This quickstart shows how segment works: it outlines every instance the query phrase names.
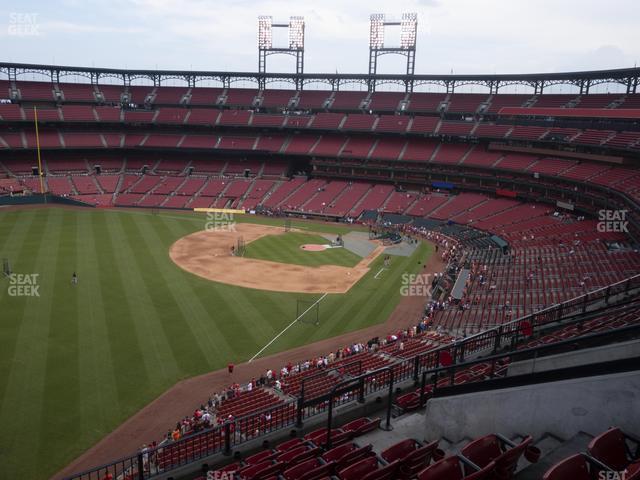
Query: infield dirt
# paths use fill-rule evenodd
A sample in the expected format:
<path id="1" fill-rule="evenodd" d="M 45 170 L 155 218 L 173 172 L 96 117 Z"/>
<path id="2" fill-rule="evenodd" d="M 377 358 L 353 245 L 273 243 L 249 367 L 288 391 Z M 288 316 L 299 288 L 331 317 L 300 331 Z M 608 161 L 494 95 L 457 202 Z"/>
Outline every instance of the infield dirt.
<path id="1" fill-rule="evenodd" d="M 285 233 L 283 228 L 270 226 L 250 224 L 235 224 L 233 231 L 200 231 L 181 238 L 171 246 L 169 254 L 172 261 L 185 270 L 206 279 L 235 286 L 281 292 L 308 293 L 345 293 L 369 271 L 369 265 L 384 251 L 384 247 L 378 243 L 373 251 L 353 268 L 331 265 L 324 265 L 315 267 L 281 263 L 265 260 L 245 258 L 231 255 L 231 250 L 237 243 L 239 236 L 247 244 L 267 235 L 281 235 Z"/>

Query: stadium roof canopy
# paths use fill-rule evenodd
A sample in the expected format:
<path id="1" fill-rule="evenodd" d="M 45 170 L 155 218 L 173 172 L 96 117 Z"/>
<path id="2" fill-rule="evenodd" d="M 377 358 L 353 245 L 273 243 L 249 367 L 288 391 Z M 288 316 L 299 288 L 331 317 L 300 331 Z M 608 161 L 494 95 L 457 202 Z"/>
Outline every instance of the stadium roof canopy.
<path id="1" fill-rule="evenodd" d="M 190 87 L 195 87 L 198 82 L 208 80 L 220 82 L 223 87 L 228 88 L 237 82 L 255 82 L 257 87 L 264 88 L 270 83 L 279 82 L 291 83 L 297 89 L 303 89 L 305 85 L 323 83 L 331 90 L 338 90 L 346 84 L 361 84 L 371 91 L 375 90 L 376 86 L 384 84 L 400 84 L 409 92 L 421 85 L 435 85 L 443 87 L 447 92 L 454 92 L 455 88 L 467 85 L 480 85 L 488 88 L 491 93 L 497 93 L 500 88 L 509 85 L 524 85 L 534 88 L 534 93 L 539 94 L 552 85 L 566 84 L 578 87 L 581 94 L 588 94 L 591 87 L 606 83 L 620 84 L 626 88 L 626 93 L 636 93 L 640 80 L 640 68 L 628 68 L 592 71 L 518 74 L 457 74 L 447 75 L 427 74 L 405 75 L 376 74 L 305 73 L 303 74 L 285 73 L 157 70 L 149 69 L 120 69 L 29 64 L 0 62 L 0 79 L 6 78 L 11 81 L 19 81 L 22 76 L 36 73 L 50 78 L 52 82 L 64 81 L 64 77 L 75 76 L 85 76 L 92 84 L 99 84 L 101 79 L 110 78 L 121 80 L 124 85 L 130 85 L 133 80 L 146 79 L 158 87 L 168 80 L 182 80 Z"/>

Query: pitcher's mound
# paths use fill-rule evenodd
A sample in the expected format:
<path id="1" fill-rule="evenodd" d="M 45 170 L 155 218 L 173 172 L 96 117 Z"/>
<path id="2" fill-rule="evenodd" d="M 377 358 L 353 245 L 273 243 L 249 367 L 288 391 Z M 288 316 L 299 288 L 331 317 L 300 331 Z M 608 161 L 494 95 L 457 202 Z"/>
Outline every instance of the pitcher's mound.
<path id="1" fill-rule="evenodd" d="M 302 250 L 314 252 L 319 251 L 323 251 L 327 249 L 331 248 L 330 245 L 316 244 L 305 244 L 300 247 Z"/>

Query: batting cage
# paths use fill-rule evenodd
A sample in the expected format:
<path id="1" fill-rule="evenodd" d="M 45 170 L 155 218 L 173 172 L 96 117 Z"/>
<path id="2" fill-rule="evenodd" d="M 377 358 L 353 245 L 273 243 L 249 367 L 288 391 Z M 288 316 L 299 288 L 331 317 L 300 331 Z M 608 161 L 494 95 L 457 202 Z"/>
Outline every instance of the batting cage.
<path id="1" fill-rule="evenodd" d="M 235 255 L 241 257 L 243 257 L 245 253 L 246 248 L 244 239 L 241 235 L 240 237 L 238 237 L 236 246 L 235 251 Z"/>
<path id="2" fill-rule="evenodd" d="M 3 258 L 2 264 L 3 266 L 3 275 L 9 277 L 12 273 L 10 260 L 7 258 Z"/>
<path id="3" fill-rule="evenodd" d="M 316 300 L 304 300 L 298 299 L 296 303 L 296 318 L 299 322 L 318 326 L 320 323 L 320 316 L 319 314 L 320 302 Z"/>

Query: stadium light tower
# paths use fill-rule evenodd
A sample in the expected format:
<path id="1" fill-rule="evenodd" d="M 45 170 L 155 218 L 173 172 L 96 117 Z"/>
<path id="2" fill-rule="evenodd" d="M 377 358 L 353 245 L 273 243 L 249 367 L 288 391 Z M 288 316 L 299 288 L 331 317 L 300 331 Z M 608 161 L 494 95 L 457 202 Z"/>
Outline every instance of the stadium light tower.
<path id="1" fill-rule="evenodd" d="M 271 16 L 258 16 L 258 40 L 259 60 L 258 73 L 266 73 L 267 63 L 267 56 L 275 54 L 282 54 L 294 56 L 296 59 L 296 74 L 302 74 L 304 67 L 304 49 L 305 27 L 304 17 L 300 16 L 291 16 L 288 23 L 274 23 Z M 288 28 L 288 46 L 273 46 L 273 28 Z"/>
<path id="2" fill-rule="evenodd" d="M 403 13 L 400 21 L 395 21 L 387 18 L 385 14 L 378 13 L 370 15 L 369 58 L 369 74 L 374 76 L 377 72 L 377 62 L 379 56 L 387 54 L 399 54 L 407 57 L 407 62 L 406 71 L 407 75 L 413 75 L 415 70 L 415 60 L 417 29 L 417 13 Z M 400 46 L 395 45 L 389 46 L 385 45 L 385 27 L 400 27 Z"/>

